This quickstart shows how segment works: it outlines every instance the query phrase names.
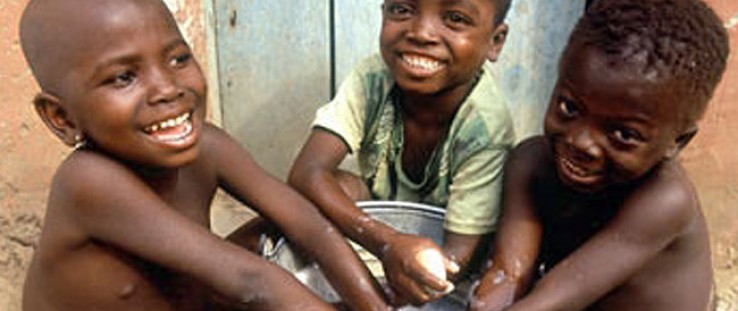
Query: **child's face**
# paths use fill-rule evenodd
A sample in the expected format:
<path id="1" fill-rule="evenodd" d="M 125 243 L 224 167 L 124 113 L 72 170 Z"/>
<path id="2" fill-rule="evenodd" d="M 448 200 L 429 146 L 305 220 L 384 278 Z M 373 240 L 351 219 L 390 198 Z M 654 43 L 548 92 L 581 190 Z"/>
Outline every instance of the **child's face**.
<path id="1" fill-rule="evenodd" d="M 465 85 L 473 80 L 486 57 L 494 58 L 502 46 L 507 29 L 504 24 L 494 26 L 493 21 L 496 10 L 493 0 L 385 0 L 383 6 L 383 21 L 380 39 L 380 47 L 382 55 L 397 83 L 404 91 L 422 94 L 433 94 Z"/>
<path id="2" fill-rule="evenodd" d="M 562 59 L 560 76 L 553 93 L 545 119 L 545 132 L 555 152 L 555 163 L 559 177 L 564 183 L 579 191 L 596 192 L 609 186 L 627 183 L 643 176 L 666 157 L 678 150 L 677 138 L 682 134 L 678 128 L 677 111 L 682 104 L 674 93 L 673 84 L 661 78 L 648 78 L 637 70 L 638 66 L 627 64 L 613 65 L 598 49 L 575 47 L 568 50 Z"/>
<path id="3" fill-rule="evenodd" d="M 80 22 L 85 32 L 77 34 L 79 39 L 74 46 L 76 54 L 61 101 L 65 103 L 70 119 L 84 136 L 96 147 L 122 160 L 150 167 L 176 167 L 193 161 L 198 153 L 197 145 L 204 117 L 206 87 L 203 75 L 190 50 L 178 30 L 174 21 L 164 7 L 155 5 L 151 2 L 132 4 L 129 0 L 127 5 L 115 5 L 102 14 L 87 14 L 80 17 L 88 20 Z"/>

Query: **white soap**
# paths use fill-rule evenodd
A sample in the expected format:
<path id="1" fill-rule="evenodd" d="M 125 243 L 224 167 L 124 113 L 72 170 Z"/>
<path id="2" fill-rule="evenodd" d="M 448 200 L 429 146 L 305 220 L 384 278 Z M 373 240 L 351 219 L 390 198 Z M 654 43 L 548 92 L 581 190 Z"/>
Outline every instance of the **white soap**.
<path id="1" fill-rule="evenodd" d="M 425 267 L 425 269 L 433 274 L 438 278 L 447 281 L 447 276 L 445 267 L 444 258 L 443 254 L 437 250 L 432 248 L 427 248 L 417 253 L 417 258 L 420 263 Z M 448 283 L 449 285 L 441 294 L 447 294 L 454 290 L 454 287 L 452 283 Z M 430 293 L 436 292 L 428 288 L 425 289 Z"/>
<path id="2" fill-rule="evenodd" d="M 421 251 L 417 254 L 417 258 L 420 263 L 430 272 L 440 279 L 445 280 L 447 276 L 444 262 L 444 258 L 442 254 L 437 250 L 432 248 L 428 248 Z"/>

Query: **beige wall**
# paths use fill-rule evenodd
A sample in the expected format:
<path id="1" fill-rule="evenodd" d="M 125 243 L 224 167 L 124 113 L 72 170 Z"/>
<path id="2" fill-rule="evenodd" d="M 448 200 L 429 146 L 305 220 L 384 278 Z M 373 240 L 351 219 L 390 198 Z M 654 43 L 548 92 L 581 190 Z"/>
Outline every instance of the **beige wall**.
<path id="1" fill-rule="evenodd" d="M 731 40 L 731 55 L 728 68 L 703 120 L 700 124 L 700 131 L 695 139 L 682 154 L 682 160 L 698 190 L 711 232 L 714 265 L 722 310 L 738 311 L 738 0 L 707 0 L 723 19 Z"/>
<path id="2" fill-rule="evenodd" d="M 69 151 L 43 127 L 34 113 L 30 101 L 37 89 L 23 58 L 18 44 L 17 26 L 20 13 L 27 0 L 1 0 L 0 5 L 0 102 L 4 115 L 0 122 L 0 310 L 19 311 L 22 277 L 37 238 L 42 219 L 49 182 L 56 167 Z M 738 58 L 733 54 L 728 70 L 707 114 L 701 124 L 701 130 L 696 139 L 683 153 L 682 158 L 700 193 L 711 230 L 718 289 L 722 299 L 722 310 L 738 310 L 738 212 L 734 210 L 738 203 L 738 149 L 732 144 L 738 144 Z M 204 69 L 208 73 L 207 40 L 212 38 L 206 36 L 204 0 L 167 0 Z M 738 50 L 738 0 L 709 0 L 723 18 L 730 33 L 733 50 Z M 217 117 L 217 108 L 210 116 Z"/>

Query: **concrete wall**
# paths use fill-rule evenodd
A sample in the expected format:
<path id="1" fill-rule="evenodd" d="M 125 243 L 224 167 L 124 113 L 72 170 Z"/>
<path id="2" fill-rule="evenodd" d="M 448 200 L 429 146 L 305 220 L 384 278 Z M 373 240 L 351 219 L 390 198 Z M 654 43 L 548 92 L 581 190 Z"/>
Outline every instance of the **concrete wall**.
<path id="1" fill-rule="evenodd" d="M 69 151 L 49 133 L 34 114 L 30 101 L 37 89 L 23 58 L 18 44 L 17 26 L 20 13 L 27 0 L 0 0 L 0 103 L 4 109 L 4 118 L 0 119 L 0 310 L 19 311 L 22 279 L 40 230 L 50 179 L 56 167 Z M 681 156 L 700 194 L 712 233 L 712 244 L 721 310 L 738 310 L 738 214 L 733 208 L 738 205 L 738 149 L 733 148 L 738 130 L 738 60 L 734 54 L 725 77 L 701 125 L 701 132 Z M 206 49 L 212 44 L 214 30 L 207 27 L 212 14 L 209 0 L 167 0 L 186 36 L 194 48 L 196 56 L 208 73 L 214 72 L 214 54 Z M 550 80 L 551 68 L 545 67 L 543 72 L 512 66 L 499 74 L 509 85 L 505 87 L 517 91 L 521 97 L 530 97 L 531 92 L 539 97 L 547 97 L 547 90 L 544 85 L 524 88 L 519 83 L 531 83 L 535 79 Z M 731 0 L 708 0 L 721 15 L 731 36 L 732 50 L 738 50 L 738 2 Z M 539 28 L 557 18 L 557 14 L 548 14 L 526 4 L 545 2 L 519 0 L 510 15 L 535 20 Z M 515 47 L 530 54 L 509 52 L 502 57 L 519 58 L 519 62 L 508 59 L 509 64 L 526 65 L 529 55 L 545 58 L 557 53 L 552 49 L 544 50 L 516 42 L 511 38 L 506 48 Z M 516 111 L 517 118 L 529 119 L 520 123 L 531 125 L 518 130 L 524 133 L 536 131 L 541 111 Z M 220 110 L 217 104 L 218 96 L 211 96 L 211 120 L 220 121 Z M 225 216 L 216 216 L 215 224 L 235 225 L 237 221 Z M 521 23 L 522 32 L 512 36 L 533 36 L 533 24 L 526 26 Z M 211 92 L 218 93 L 217 75 L 209 74 Z M 525 39 L 547 47 L 546 36 Z M 252 150 L 258 157 L 270 157 L 257 150 Z M 532 102 L 519 107 L 533 107 L 536 103 Z M 550 20 L 537 18 L 546 15 Z M 270 131 L 261 131 L 268 136 Z"/>

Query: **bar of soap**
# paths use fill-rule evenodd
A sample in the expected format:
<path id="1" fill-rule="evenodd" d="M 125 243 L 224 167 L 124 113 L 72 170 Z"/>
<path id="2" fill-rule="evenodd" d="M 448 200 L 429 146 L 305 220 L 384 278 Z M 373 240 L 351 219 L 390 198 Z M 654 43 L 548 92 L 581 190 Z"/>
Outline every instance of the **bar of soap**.
<path id="1" fill-rule="evenodd" d="M 433 274 L 439 279 L 446 280 L 447 275 L 446 272 L 443 255 L 437 250 L 432 248 L 427 248 L 417 253 L 417 259 L 425 268 L 427 270 Z"/>
<path id="2" fill-rule="evenodd" d="M 446 281 L 448 285 L 446 289 L 442 292 L 440 294 L 444 295 L 449 293 L 453 291 L 455 287 L 453 284 L 447 281 L 447 276 L 443 254 L 439 251 L 433 248 L 428 248 L 421 251 L 416 255 L 418 260 L 421 264 L 427 270 L 433 274 L 438 278 Z M 425 288 L 426 291 L 431 294 L 438 294 L 436 291 L 429 288 Z"/>

